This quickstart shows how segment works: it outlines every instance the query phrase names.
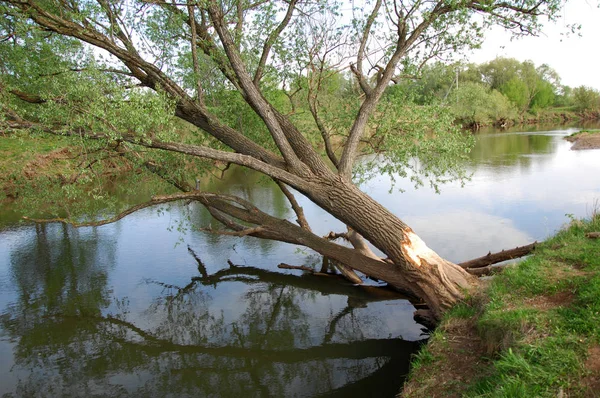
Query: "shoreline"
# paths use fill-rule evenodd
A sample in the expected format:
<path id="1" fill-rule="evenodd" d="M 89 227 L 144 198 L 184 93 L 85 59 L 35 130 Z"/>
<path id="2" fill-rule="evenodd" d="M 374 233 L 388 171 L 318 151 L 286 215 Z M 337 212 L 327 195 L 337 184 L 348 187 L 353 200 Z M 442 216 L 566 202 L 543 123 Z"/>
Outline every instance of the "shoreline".
<path id="1" fill-rule="evenodd" d="M 510 119 L 502 119 L 492 120 L 485 123 L 463 124 L 464 129 L 469 129 L 476 131 L 484 127 L 508 128 L 521 125 L 525 126 L 541 124 L 548 124 L 553 123 L 560 124 L 564 124 L 572 122 L 587 122 L 600 121 L 600 111 L 595 111 L 579 112 L 559 110 L 546 110 L 535 115 L 531 114 L 520 115 L 518 118 Z"/>
<path id="2" fill-rule="evenodd" d="M 581 150 L 596 149 L 600 149 L 600 130 L 583 130 L 566 137 L 564 138 L 573 144 L 570 150 Z"/>
<path id="3" fill-rule="evenodd" d="M 594 397 L 600 390 L 600 238 L 600 209 L 596 208 L 589 220 L 573 220 L 569 226 L 538 246 L 532 256 L 492 278 L 480 291 L 448 312 L 425 346 L 412 360 L 410 376 L 399 396 L 404 398 L 469 396 L 520 397 Z"/>

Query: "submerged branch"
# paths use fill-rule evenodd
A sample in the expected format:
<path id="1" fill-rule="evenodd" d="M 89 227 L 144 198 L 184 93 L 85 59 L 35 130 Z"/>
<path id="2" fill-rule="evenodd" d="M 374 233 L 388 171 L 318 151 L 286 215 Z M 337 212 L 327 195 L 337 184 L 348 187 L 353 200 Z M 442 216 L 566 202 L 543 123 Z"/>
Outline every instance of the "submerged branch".
<path id="1" fill-rule="evenodd" d="M 198 270 L 202 276 L 206 278 L 207 277 L 209 276 L 206 267 L 204 263 L 192 248 L 188 245 L 188 251 L 196 261 L 198 266 Z"/>

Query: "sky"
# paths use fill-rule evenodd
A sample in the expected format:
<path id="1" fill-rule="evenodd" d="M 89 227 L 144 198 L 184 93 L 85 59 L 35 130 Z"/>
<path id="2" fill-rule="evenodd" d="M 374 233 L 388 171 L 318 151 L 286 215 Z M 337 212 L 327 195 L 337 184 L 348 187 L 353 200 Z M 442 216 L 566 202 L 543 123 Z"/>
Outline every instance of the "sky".
<path id="1" fill-rule="evenodd" d="M 547 23 L 540 36 L 523 38 L 511 41 L 510 35 L 498 27 L 487 33 L 485 41 L 481 48 L 466 57 L 468 62 L 481 63 L 491 60 L 499 56 L 515 58 L 521 61 L 530 60 L 537 66 L 545 63 L 557 71 L 562 79 L 562 84 L 574 87 L 584 85 L 600 90 L 600 10 L 595 0 L 569 0 L 563 9 L 562 16 L 555 24 Z M 580 36 L 576 35 L 565 36 L 561 34 L 568 31 L 567 24 L 578 23 L 582 25 Z"/>

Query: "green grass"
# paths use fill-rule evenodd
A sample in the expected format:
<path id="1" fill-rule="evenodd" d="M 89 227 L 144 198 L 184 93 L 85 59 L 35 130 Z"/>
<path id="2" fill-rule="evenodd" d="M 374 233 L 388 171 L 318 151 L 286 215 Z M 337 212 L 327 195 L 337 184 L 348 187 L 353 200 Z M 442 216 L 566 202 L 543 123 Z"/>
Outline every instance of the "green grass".
<path id="1" fill-rule="evenodd" d="M 26 133 L 15 132 L 15 133 L 4 135 L 0 132 L 0 170 L 6 173 L 24 167 L 27 163 L 33 161 L 39 154 L 46 154 L 54 150 L 65 147 L 72 143 L 72 140 L 62 137 L 56 137 L 50 138 L 43 135 L 34 135 Z"/>
<path id="2" fill-rule="evenodd" d="M 481 294 L 458 305 L 449 312 L 429 343 L 416 358 L 405 395 L 410 397 L 443 396 L 487 397 L 556 397 L 562 394 L 570 397 L 593 396 L 586 376 L 600 380 L 600 374 L 590 375 L 591 370 L 585 367 L 591 348 L 600 345 L 600 240 L 586 238 L 586 232 L 600 231 L 600 216 L 596 212 L 588 221 L 573 220 L 569 226 L 539 246 L 533 256 L 493 278 Z M 445 369 L 461 368 L 461 356 L 455 354 L 457 348 L 444 342 L 459 341 L 464 329 L 451 326 L 461 322 L 468 325 L 477 342 L 476 348 L 470 347 L 470 355 L 481 359 L 482 366 L 471 369 L 467 383 L 444 384 Z M 446 390 L 438 390 L 442 384 Z"/>
<path id="3" fill-rule="evenodd" d="M 596 134 L 600 133 L 600 129 L 584 129 L 577 132 L 571 134 L 569 137 L 574 137 L 581 134 L 585 133 L 590 134 Z"/>
<path id="4" fill-rule="evenodd" d="M 23 131 L 6 134 L 0 133 L 0 203 L 3 207 L 3 215 L 0 219 L 0 223 L 14 223 L 24 215 L 35 218 L 69 217 L 79 219 L 93 218 L 99 215 L 113 214 L 133 204 L 148 200 L 154 194 L 174 191 L 172 187 L 160 179 L 134 163 L 106 149 L 106 143 L 98 141 L 84 141 L 77 137 L 64 137 Z"/>

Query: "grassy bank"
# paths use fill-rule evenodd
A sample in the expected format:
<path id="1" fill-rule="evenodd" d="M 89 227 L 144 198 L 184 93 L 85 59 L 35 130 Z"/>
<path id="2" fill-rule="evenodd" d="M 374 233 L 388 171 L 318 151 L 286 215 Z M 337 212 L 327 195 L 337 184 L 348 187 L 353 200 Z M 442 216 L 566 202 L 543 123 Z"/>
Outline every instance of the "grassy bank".
<path id="1" fill-rule="evenodd" d="M 573 220 L 567 228 L 539 246 L 534 255 L 487 282 L 481 292 L 455 308 L 447 315 L 426 346 L 414 359 L 411 374 L 401 396 L 408 397 L 600 397 L 600 239 L 588 238 L 586 234 L 600 230 L 600 215 L 596 212 L 588 221 Z"/>
<path id="2" fill-rule="evenodd" d="M 23 215 L 34 217 L 46 218 L 71 216 L 76 217 L 108 213 L 112 214 L 126 206 L 148 200 L 153 193 L 169 191 L 172 187 L 142 167 L 130 156 L 105 143 L 84 141 L 75 137 L 61 137 L 15 131 L 9 134 L 0 132 L 0 203 L 3 213 L 0 221 L 16 222 Z"/>
<path id="3" fill-rule="evenodd" d="M 593 121 L 600 120 L 600 111 L 579 111 L 570 107 L 563 107 L 559 108 L 548 108 L 532 112 L 528 112 L 521 114 L 503 115 L 474 115 L 466 119 L 457 118 L 457 123 L 462 124 L 465 128 L 476 129 L 487 126 L 508 127 L 519 125 L 552 124 L 560 124 L 579 121 Z"/>

